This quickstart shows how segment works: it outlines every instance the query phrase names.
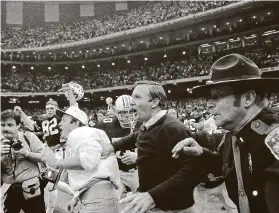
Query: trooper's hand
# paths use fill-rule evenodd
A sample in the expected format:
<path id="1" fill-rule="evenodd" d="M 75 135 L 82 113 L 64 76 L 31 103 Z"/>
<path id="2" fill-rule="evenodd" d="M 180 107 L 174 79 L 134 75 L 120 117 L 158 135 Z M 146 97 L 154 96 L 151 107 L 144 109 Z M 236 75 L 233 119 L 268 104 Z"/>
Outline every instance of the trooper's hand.
<path id="1" fill-rule="evenodd" d="M 109 143 L 105 143 L 101 142 L 100 144 L 102 148 L 102 158 L 107 158 L 111 153 L 115 151 L 113 146 Z"/>
<path id="2" fill-rule="evenodd" d="M 134 164 L 136 163 L 137 155 L 137 153 L 135 152 L 127 151 L 121 156 L 118 157 L 120 158 L 122 163 L 129 165 Z"/>
<path id="3" fill-rule="evenodd" d="M 192 156 L 198 156 L 202 154 L 203 152 L 202 147 L 192 138 L 187 138 L 181 141 L 173 148 L 172 153 L 173 153 L 172 157 L 174 158 L 178 158 L 180 153 L 183 152 L 187 155 Z"/>
<path id="4" fill-rule="evenodd" d="M 1 140 L 1 156 L 8 154 L 9 154 L 11 149 L 10 142 L 8 139 L 5 139 Z"/>
<path id="5" fill-rule="evenodd" d="M 14 108 L 14 112 L 18 115 L 20 116 L 22 112 L 22 110 L 20 106 L 15 106 Z"/>

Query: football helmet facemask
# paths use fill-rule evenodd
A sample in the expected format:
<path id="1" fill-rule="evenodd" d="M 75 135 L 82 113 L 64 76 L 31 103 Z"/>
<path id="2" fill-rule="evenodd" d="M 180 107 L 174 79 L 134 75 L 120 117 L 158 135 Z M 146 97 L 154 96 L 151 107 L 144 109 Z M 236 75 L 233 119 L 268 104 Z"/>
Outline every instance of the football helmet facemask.
<path id="1" fill-rule="evenodd" d="M 138 117 L 137 116 L 137 111 L 131 107 L 131 103 L 132 97 L 128 95 L 122 95 L 117 98 L 115 102 L 115 112 L 118 119 L 121 127 L 123 128 L 127 128 L 134 129 L 135 126 L 137 122 Z"/>

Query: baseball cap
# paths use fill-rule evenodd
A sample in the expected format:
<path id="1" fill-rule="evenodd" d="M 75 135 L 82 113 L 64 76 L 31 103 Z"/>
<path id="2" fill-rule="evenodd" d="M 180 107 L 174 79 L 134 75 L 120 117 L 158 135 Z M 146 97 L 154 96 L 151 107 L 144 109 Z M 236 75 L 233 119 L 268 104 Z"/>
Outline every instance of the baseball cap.
<path id="1" fill-rule="evenodd" d="M 69 115 L 75 118 L 81 122 L 82 124 L 87 125 L 88 123 L 88 117 L 85 112 L 79 109 L 79 108 L 75 106 L 71 106 L 65 111 L 57 110 L 63 114 L 61 115 L 65 114 Z"/>

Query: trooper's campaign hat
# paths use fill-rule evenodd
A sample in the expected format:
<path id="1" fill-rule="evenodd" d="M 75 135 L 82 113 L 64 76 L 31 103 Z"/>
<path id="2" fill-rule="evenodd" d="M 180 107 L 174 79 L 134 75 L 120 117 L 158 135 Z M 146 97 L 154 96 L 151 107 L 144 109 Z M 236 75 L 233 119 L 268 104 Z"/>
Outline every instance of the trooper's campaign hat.
<path id="1" fill-rule="evenodd" d="M 237 54 L 231 54 L 224 56 L 217 60 L 212 66 L 210 72 L 211 78 L 207 81 L 205 85 L 198 86 L 194 87 L 192 91 L 194 96 L 205 97 L 210 95 L 210 89 L 215 87 L 218 85 L 231 85 L 239 91 L 243 90 L 243 91 L 247 88 L 259 89 L 264 92 L 274 92 L 279 91 L 279 78 L 265 78 L 261 77 L 261 72 L 256 64 L 252 61 L 244 56 Z"/>

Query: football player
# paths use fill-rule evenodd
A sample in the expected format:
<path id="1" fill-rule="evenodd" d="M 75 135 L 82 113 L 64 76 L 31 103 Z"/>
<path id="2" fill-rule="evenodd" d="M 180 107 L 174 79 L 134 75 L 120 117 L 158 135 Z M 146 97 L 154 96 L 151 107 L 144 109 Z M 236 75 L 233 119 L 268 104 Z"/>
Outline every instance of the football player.
<path id="1" fill-rule="evenodd" d="M 43 115 L 39 117 L 41 118 L 34 121 L 29 118 L 22 110 L 19 106 L 15 106 L 13 109 L 19 113 L 24 124 L 29 130 L 34 132 L 38 132 L 42 131 L 44 140 L 47 144 L 47 145 L 51 147 L 56 145 L 60 143 L 60 131 L 58 125 L 59 121 L 60 123 L 60 119 L 56 114 L 56 110 L 58 106 L 57 102 L 51 99 L 46 103 L 45 110 L 46 108 L 46 115 Z"/>
<path id="2" fill-rule="evenodd" d="M 104 130 L 110 138 L 112 142 L 117 140 L 123 137 L 128 135 L 139 128 L 139 124 L 137 121 L 137 115 L 136 111 L 131 108 L 131 101 L 132 97 L 128 95 L 122 95 L 116 99 L 115 104 L 115 115 L 111 118 L 107 117 L 97 123 L 98 124 L 94 127 Z M 128 150 L 128 151 L 116 153 L 119 166 L 120 172 L 121 185 L 118 191 L 119 193 L 119 198 L 126 189 L 127 189 L 134 193 L 137 189 L 139 185 L 138 180 L 138 175 L 136 165 L 137 153 L 133 150 Z"/>

